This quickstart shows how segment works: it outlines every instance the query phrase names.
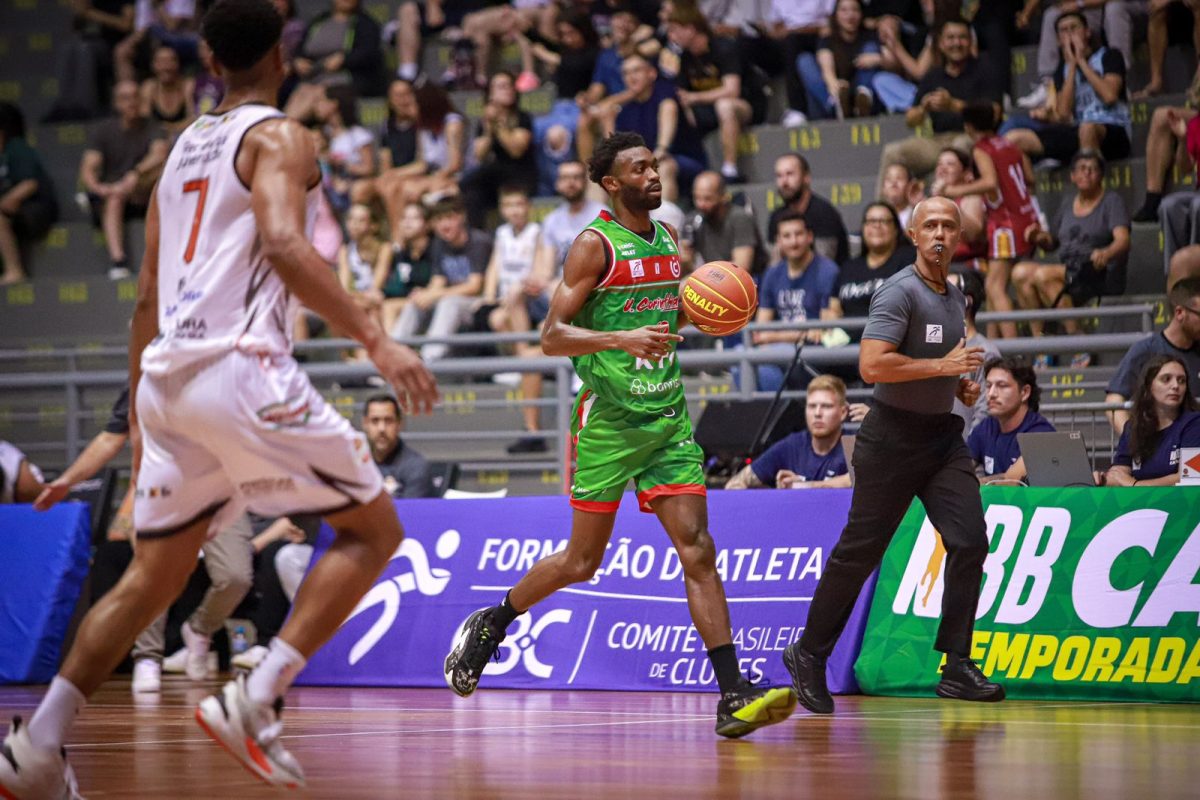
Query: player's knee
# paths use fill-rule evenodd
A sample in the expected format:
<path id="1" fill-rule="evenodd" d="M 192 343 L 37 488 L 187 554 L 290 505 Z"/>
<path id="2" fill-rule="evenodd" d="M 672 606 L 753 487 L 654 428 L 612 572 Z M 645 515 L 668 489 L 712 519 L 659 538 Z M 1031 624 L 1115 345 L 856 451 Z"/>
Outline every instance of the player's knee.
<path id="1" fill-rule="evenodd" d="M 698 525 L 688 538 L 690 542 L 677 546 L 682 567 L 686 576 L 696 578 L 707 576 L 715 570 L 716 552 L 713 540 L 707 529 Z"/>
<path id="2" fill-rule="evenodd" d="M 601 565 L 603 557 L 603 551 L 598 552 L 572 553 L 567 553 L 561 568 L 569 583 L 579 583 L 591 580 Z"/>

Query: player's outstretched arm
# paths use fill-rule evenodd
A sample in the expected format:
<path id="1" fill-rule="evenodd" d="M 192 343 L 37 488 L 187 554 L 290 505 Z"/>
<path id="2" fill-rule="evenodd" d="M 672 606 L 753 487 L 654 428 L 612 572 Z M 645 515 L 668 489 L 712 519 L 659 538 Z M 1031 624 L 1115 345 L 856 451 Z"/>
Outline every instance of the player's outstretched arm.
<path id="1" fill-rule="evenodd" d="M 290 291 L 308 308 L 320 315 L 334 328 L 361 342 L 383 377 L 394 387 L 402 404 L 410 411 L 429 412 L 438 398 L 434 378 L 414 351 L 389 339 L 384 331 L 347 293 L 306 235 L 306 198 L 309 187 L 319 179 L 315 153 L 307 130 L 292 120 L 279 120 L 258 125 L 246 135 L 236 169 L 251 188 L 251 199 L 265 255 Z"/>
<path id="2" fill-rule="evenodd" d="M 673 342 L 681 341 L 683 337 L 664 330 L 660 327 L 650 326 L 624 331 L 596 331 L 575 326 L 571 322 L 584 306 L 590 293 L 598 284 L 607 268 L 605 245 L 597 234 L 586 231 L 576 239 L 569 252 L 564 267 L 563 278 L 553 296 L 541 336 L 542 348 L 548 356 L 576 356 L 617 349 L 623 350 L 636 357 L 648 359 L 661 359 L 670 352 Z"/>

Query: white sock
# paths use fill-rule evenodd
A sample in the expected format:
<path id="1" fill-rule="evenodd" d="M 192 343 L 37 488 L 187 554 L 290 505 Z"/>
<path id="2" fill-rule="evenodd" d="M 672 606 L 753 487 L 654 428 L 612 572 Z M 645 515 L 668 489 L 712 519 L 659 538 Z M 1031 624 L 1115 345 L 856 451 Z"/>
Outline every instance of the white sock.
<path id="1" fill-rule="evenodd" d="M 726 162 L 723 163 L 720 171 L 723 176 L 729 177 L 737 174 L 737 168 L 736 164 Z"/>
<path id="2" fill-rule="evenodd" d="M 397 73 L 398 77 L 405 80 L 411 81 L 415 80 L 418 74 L 418 65 L 415 63 L 403 63 L 398 66 Z"/>
<path id="3" fill-rule="evenodd" d="M 271 705 L 286 692 L 306 664 L 306 660 L 295 648 L 276 636 L 270 644 L 268 653 L 251 674 L 246 685 L 248 697 L 252 702 L 262 705 Z"/>
<path id="4" fill-rule="evenodd" d="M 74 684 L 60 676 L 55 676 L 45 696 L 28 724 L 29 737 L 35 747 L 57 751 L 63 746 L 67 733 L 75 719 L 86 703 L 86 698 Z"/>

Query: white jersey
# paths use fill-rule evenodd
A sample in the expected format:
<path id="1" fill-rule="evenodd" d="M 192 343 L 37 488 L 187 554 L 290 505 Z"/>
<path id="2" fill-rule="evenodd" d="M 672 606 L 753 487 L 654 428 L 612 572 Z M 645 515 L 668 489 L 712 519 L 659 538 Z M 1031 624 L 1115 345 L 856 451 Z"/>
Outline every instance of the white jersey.
<path id="1" fill-rule="evenodd" d="M 199 360 L 234 350 L 271 355 L 290 353 L 296 302 L 264 256 L 251 203 L 251 192 L 235 171 L 235 160 L 247 130 L 264 121 L 285 116 L 277 108 L 259 104 L 246 104 L 220 114 L 202 115 L 179 136 L 168 158 L 156 190 L 159 221 L 158 286 L 158 337 L 143 351 L 142 368 L 148 374 L 168 374 Z M 311 237 L 320 199 L 320 186 L 310 191 L 307 198 L 306 231 Z"/>
<path id="2" fill-rule="evenodd" d="M 16 488 L 22 465 L 28 462 L 24 453 L 13 445 L 6 441 L 0 440 L 0 504 L 10 504 L 15 502 Z M 30 464 L 31 471 L 38 480 L 42 481 L 42 474 L 35 465 Z"/>
<path id="3" fill-rule="evenodd" d="M 506 223 L 497 228 L 494 245 L 499 261 L 498 298 L 502 299 L 518 288 L 532 269 L 541 231 L 540 225 L 536 223 L 528 223 L 519 235 L 515 235 L 512 226 Z"/>

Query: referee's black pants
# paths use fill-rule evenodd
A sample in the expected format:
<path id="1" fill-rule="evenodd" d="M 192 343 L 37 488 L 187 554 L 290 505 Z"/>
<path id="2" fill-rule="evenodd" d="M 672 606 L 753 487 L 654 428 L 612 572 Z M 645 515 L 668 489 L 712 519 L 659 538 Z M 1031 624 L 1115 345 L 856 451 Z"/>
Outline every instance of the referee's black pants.
<path id="1" fill-rule="evenodd" d="M 935 650 L 969 656 L 984 562 L 989 550 L 979 488 L 972 459 L 962 437 L 963 419 L 953 414 L 927 415 L 913 413 L 876 402 L 857 435 L 852 460 L 856 477 L 847 524 L 825 567 L 810 607 L 800 647 L 816 656 L 827 656 L 834 648 L 866 579 L 879 564 L 890 541 L 915 496 L 922 501 L 929 518 L 942 537 L 946 552 L 942 613 Z"/>

